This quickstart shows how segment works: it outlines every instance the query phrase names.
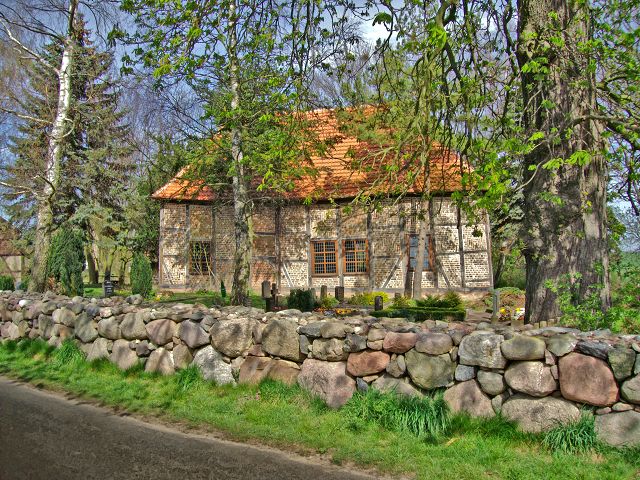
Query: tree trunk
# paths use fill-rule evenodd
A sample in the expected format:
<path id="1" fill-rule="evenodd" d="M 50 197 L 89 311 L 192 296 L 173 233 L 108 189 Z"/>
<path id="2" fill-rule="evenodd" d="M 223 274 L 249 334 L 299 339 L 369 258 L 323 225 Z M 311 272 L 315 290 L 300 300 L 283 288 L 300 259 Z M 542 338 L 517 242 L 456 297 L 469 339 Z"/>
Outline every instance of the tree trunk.
<path id="1" fill-rule="evenodd" d="M 45 163 L 45 171 L 43 176 L 44 184 L 43 190 L 37 200 L 37 207 L 36 228 L 31 268 L 31 278 L 29 284 L 29 291 L 43 291 L 46 287 L 46 266 L 53 228 L 53 217 L 52 204 L 59 178 L 68 113 L 70 108 L 71 94 L 71 69 L 74 51 L 74 26 L 78 0 L 71 0 L 68 11 L 69 15 L 67 35 L 64 44 L 64 48 L 60 67 L 58 71 L 59 94 L 56 114 L 50 135 Z"/>
<path id="2" fill-rule="evenodd" d="M 88 272 L 89 280 L 89 284 L 99 284 L 99 276 L 98 271 L 96 267 L 95 259 L 91 250 L 90 244 L 86 249 L 86 256 Z"/>
<path id="3" fill-rule="evenodd" d="M 427 237 L 429 229 L 429 201 L 425 199 L 420 202 L 420 211 L 418 212 L 419 228 L 417 249 L 416 258 L 416 264 L 414 270 L 412 293 L 412 297 L 419 300 L 422 296 L 422 286 L 423 266 L 425 258 L 425 252 L 427 249 Z"/>
<path id="4" fill-rule="evenodd" d="M 521 68 L 527 66 L 521 75 L 525 109 L 524 118 L 528 134 L 543 132 L 546 137 L 544 142 L 525 157 L 524 228 L 526 271 L 526 322 L 530 323 L 558 317 L 560 313 L 556 294 L 548 287 L 550 283 L 566 281 L 566 276 L 580 277 L 579 284 L 575 284 L 577 302 L 582 302 L 592 291 L 589 287 L 594 285 L 604 310 L 610 305 L 609 265 L 606 223 L 606 192 L 607 170 L 603 154 L 602 126 L 589 119 L 589 115 L 597 111 L 595 95 L 595 79 L 589 68 L 589 56 L 578 45 L 589 40 L 590 30 L 588 4 L 569 0 L 519 0 L 518 59 Z M 542 168 L 547 162 L 557 159 L 568 159 L 579 152 L 590 152 L 589 162 L 562 162 L 558 168 Z M 548 71 L 531 69 L 533 59 L 544 65 L 545 58 Z M 553 47 L 558 37 L 564 42 L 560 47 Z M 554 139 L 550 138 L 556 128 L 558 133 Z M 552 12 L 558 16 L 556 21 L 550 16 Z"/>
<path id="5" fill-rule="evenodd" d="M 231 304 L 246 305 L 250 303 L 249 291 L 250 271 L 252 252 L 252 238 L 251 203 L 244 169 L 241 127 L 237 117 L 234 117 L 231 129 L 231 151 L 234 170 L 232 182 L 233 186 L 234 208 L 234 227 L 236 239 L 236 246 L 234 258 L 234 270 L 231 300 Z M 231 108 L 233 113 L 237 114 L 240 107 L 236 29 L 237 21 L 235 0 L 232 0 L 229 5 L 229 23 L 230 27 L 229 46 L 228 50 L 230 69 Z"/>

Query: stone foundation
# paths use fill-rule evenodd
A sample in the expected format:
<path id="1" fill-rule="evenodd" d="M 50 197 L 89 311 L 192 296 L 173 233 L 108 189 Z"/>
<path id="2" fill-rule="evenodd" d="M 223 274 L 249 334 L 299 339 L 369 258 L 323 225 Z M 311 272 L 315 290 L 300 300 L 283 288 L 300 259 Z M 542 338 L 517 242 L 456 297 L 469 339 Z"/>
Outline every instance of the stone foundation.
<path id="1" fill-rule="evenodd" d="M 538 432 L 578 419 L 582 408 L 596 416 L 596 427 L 602 440 L 613 445 L 640 445 L 640 336 L 614 336 L 604 332 L 583 333 L 573 329 L 557 327 L 521 329 L 500 325 L 428 321 L 418 325 L 397 319 L 376 319 L 365 314 L 341 319 L 293 310 L 271 313 L 248 307 L 209 308 L 183 304 L 145 304 L 140 297 L 98 299 L 6 292 L 0 293 L 0 335 L 1 339 L 42 338 L 57 347 L 66 338 L 75 338 L 90 360 L 105 357 L 125 370 L 142 361 L 147 371 L 170 374 L 193 363 L 197 365 L 205 379 L 221 384 L 257 383 L 266 378 L 297 384 L 323 398 L 332 408 L 345 404 L 356 390 L 377 389 L 407 395 L 420 395 L 441 387 L 452 410 L 489 418 L 500 411 L 504 417 L 515 421 L 526 431 Z"/>

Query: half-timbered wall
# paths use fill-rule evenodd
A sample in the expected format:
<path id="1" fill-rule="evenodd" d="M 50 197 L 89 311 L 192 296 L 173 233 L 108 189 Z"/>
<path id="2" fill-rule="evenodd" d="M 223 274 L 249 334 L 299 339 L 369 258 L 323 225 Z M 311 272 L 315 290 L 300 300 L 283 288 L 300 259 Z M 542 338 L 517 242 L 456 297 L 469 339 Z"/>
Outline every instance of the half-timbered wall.
<path id="1" fill-rule="evenodd" d="M 258 291 L 261 281 L 268 280 L 278 283 L 281 289 L 343 286 L 348 290 L 376 290 L 403 291 L 409 265 L 409 237 L 419 230 L 419 199 L 407 199 L 385 205 L 374 211 L 344 205 L 316 204 L 309 206 L 294 204 L 280 207 L 260 206 L 253 215 L 254 247 L 251 279 L 252 287 Z M 161 288 L 219 288 L 221 280 L 231 287 L 235 242 L 232 208 L 206 205 L 164 204 L 161 215 L 160 270 Z M 450 198 L 433 198 L 428 214 L 431 269 L 423 272 L 422 287 L 426 289 L 448 290 L 488 289 L 492 286 L 488 219 L 485 215 L 478 224 L 472 224 Z M 312 241 L 335 241 L 337 258 L 336 273 L 331 275 L 314 275 Z M 210 241 L 213 259 L 211 268 L 207 275 L 190 275 L 190 249 L 194 241 Z M 367 250 L 367 272 L 351 273 L 346 271 L 345 240 L 366 240 Z"/>

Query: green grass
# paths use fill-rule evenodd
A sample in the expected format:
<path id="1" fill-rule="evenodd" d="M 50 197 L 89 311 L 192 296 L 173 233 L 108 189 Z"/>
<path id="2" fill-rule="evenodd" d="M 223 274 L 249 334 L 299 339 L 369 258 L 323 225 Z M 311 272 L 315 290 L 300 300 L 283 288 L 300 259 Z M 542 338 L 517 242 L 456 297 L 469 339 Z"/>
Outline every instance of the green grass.
<path id="1" fill-rule="evenodd" d="M 555 453 L 564 454 L 584 453 L 592 451 L 596 448 L 598 442 L 595 427 L 595 420 L 593 415 L 588 412 L 583 412 L 579 420 L 570 424 L 556 427 L 545 434 L 542 442 Z"/>
<path id="2" fill-rule="evenodd" d="M 0 343 L 0 373 L 35 383 L 44 387 L 67 391 L 129 412 L 155 416 L 184 425 L 223 432 L 228 438 L 243 441 L 250 440 L 302 453 L 323 454 L 332 462 L 376 469 L 381 472 L 421 479 L 627 479 L 638 478 L 640 471 L 640 451 L 610 449 L 598 446 L 592 453 L 554 454 L 542 442 L 542 437 L 520 433 L 512 424 L 498 418 L 487 421 L 454 415 L 438 435 L 429 435 L 424 423 L 443 417 L 434 411 L 425 413 L 417 401 L 403 405 L 387 396 L 380 396 L 394 412 L 389 415 L 372 396 L 359 396 L 347 407 L 337 411 L 328 409 L 323 403 L 298 387 L 268 381 L 256 386 L 216 386 L 204 381 L 194 367 L 169 377 L 147 374 L 138 367 L 124 373 L 105 360 L 90 363 L 80 360 L 71 343 L 55 351 L 43 341 L 25 341 Z M 424 400 L 424 405 L 437 405 L 436 398 Z M 396 420 L 379 420 L 386 415 Z"/>

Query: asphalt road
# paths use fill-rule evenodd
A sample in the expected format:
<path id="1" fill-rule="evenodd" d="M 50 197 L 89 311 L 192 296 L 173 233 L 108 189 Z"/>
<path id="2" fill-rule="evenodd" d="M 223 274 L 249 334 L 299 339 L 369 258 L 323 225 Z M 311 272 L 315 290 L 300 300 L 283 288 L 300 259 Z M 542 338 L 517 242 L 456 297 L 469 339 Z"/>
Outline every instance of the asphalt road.
<path id="1" fill-rule="evenodd" d="M 0 480 L 113 479 L 169 479 L 176 480 L 199 479 L 236 479 L 275 480 L 304 479 L 343 480 L 373 478 L 279 451 L 230 442 L 199 435 L 186 434 L 169 428 L 118 415 L 106 409 L 72 400 L 0 377 Z"/>

